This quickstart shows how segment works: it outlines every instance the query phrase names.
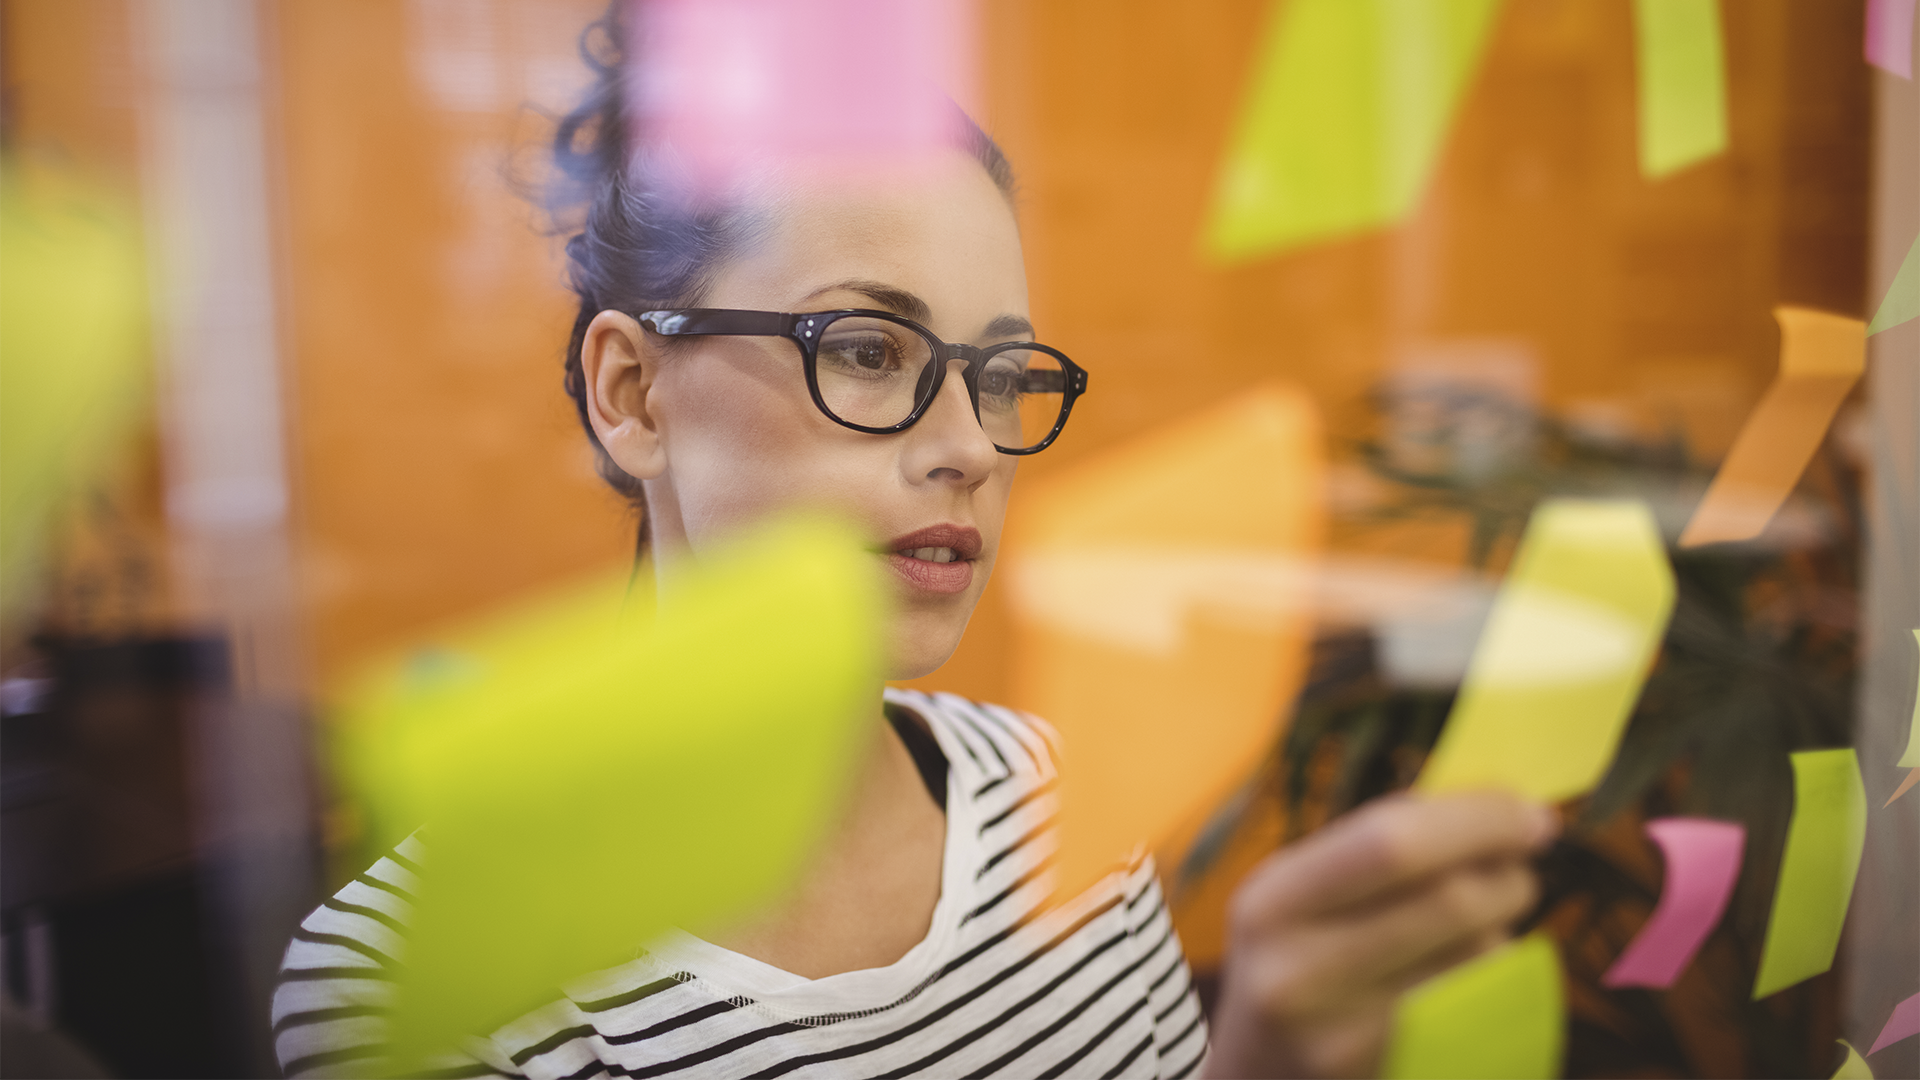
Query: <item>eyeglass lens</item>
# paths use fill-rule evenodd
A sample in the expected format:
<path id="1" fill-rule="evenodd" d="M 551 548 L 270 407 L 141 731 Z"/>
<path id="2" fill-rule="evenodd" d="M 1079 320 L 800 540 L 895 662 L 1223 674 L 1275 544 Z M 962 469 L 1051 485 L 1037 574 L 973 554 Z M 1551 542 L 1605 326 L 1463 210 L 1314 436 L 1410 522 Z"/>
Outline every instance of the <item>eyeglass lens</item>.
<path id="1" fill-rule="evenodd" d="M 869 427 L 889 427 L 905 421 L 932 391 L 935 355 L 931 342 L 910 327 L 880 319 L 853 316 L 837 319 L 822 330 L 816 356 L 816 380 L 827 409 L 843 421 Z M 1065 397 L 1066 375 L 1059 359 L 1039 350 L 1011 349 L 988 356 L 980 373 L 978 416 L 984 430 L 997 446 L 1011 450 L 1027 449 L 1042 442 L 1058 423 Z"/>

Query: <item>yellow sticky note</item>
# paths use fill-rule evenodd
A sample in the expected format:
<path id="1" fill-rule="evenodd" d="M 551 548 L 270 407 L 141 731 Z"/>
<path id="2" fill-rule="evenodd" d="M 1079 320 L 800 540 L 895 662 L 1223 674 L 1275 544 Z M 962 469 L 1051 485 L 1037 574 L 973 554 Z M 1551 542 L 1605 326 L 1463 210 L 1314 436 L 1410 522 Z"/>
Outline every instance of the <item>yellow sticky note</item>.
<path id="1" fill-rule="evenodd" d="M 1832 1076 L 1832 1080 L 1876 1080 L 1870 1067 L 1853 1046 L 1845 1040 L 1838 1040 L 1839 1044 L 1846 1049 L 1846 1056 L 1842 1063 Z"/>
<path id="2" fill-rule="evenodd" d="M 1544 801 L 1558 801 L 1590 791 L 1607 769 L 1666 627 L 1673 606 L 1674 582 L 1659 531 L 1649 510 L 1640 501 L 1555 499 L 1542 502 L 1534 512 L 1475 650 L 1451 715 L 1415 787 L 1432 793 L 1498 787 Z"/>
<path id="3" fill-rule="evenodd" d="M 1920 236 L 1916 236 L 1866 330 L 1868 334 L 1876 334 L 1920 316 Z"/>
<path id="4" fill-rule="evenodd" d="M 1206 250 L 1220 259 L 1241 259 L 1304 243 L 1393 223 L 1412 210 L 1427 182 L 1452 117 L 1478 63 L 1501 5 L 1499 0 L 1289 0 L 1274 5 L 1216 187 L 1205 237 Z"/>
<path id="5" fill-rule="evenodd" d="M 1644 177 L 1657 178 L 1726 151 L 1728 139 L 1724 51 L 1717 0 L 1634 0 L 1637 59 L 1640 168 Z"/>
<path id="6" fill-rule="evenodd" d="M 610 579 L 496 621 L 421 671 L 390 673 L 349 720 L 380 729 L 364 741 L 353 772 L 388 820 L 421 820 L 427 859 L 393 1019 L 401 1061 L 497 1025 L 553 996 L 560 981 L 631 959 L 637 948 L 670 925 L 699 926 L 765 900 L 790 881 L 835 809 L 859 748 L 878 722 L 877 620 L 882 594 L 874 559 L 850 530 L 800 518 L 765 528 L 674 576 L 655 616 L 645 604 L 621 605 L 625 581 Z"/>
<path id="7" fill-rule="evenodd" d="M 1010 681 L 1012 703 L 1053 723 L 1061 733 L 1062 768 L 1056 884 L 1068 896 L 1124 860 L 1137 844 L 1152 844 L 1232 790 L 1274 745 L 1283 711 L 1303 673 L 1312 619 L 1304 595 L 1306 556 L 1318 545 L 1321 528 L 1321 431 L 1312 403 L 1295 389 L 1269 387 L 1250 391 L 1046 478 L 1023 494 L 1001 570 L 1015 620 Z"/>
<path id="8" fill-rule="evenodd" d="M 1865 839 L 1866 801 L 1854 749 L 1845 748 L 1792 753 L 1795 782 L 1794 804 L 1754 992 L 1756 1000 L 1827 971 L 1832 964 L 1861 859 Z"/>
<path id="9" fill-rule="evenodd" d="M 1920 766 L 1920 675 L 1916 675 L 1916 683 L 1915 700 L 1907 745 L 1901 757 L 1896 764 L 1903 767 L 1913 767 Z M 1920 648 L 1920 628 L 1912 631 L 1917 648 Z"/>
<path id="10" fill-rule="evenodd" d="M 146 267 L 140 243 L 140 223 L 129 202 L 68 175 L 9 155 L 0 171 L 0 614 L 9 614 L 23 598 L 49 511 L 62 494 L 104 466 L 146 391 Z"/>
<path id="11" fill-rule="evenodd" d="M 1865 326 L 1860 320 L 1799 307 L 1779 306 L 1774 312 L 1782 330 L 1779 376 L 1747 420 L 1679 540 L 1680 547 L 1749 539 L 1760 534 L 1787 498 L 1820 445 L 1834 416 L 1865 369 Z"/>
<path id="12" fill-rule="evenodd" d="M 1381 1074 L 1391 1080 L 1446 1080 L 1456 1078 L 1535 1080 L 1560 1075 L 1564 1035 L 1564 1010 L 1561 974 L 1555 947 L 1549 937 L 1539 932 L 1468 962 L 1411 990 L 1400 1001 Z"/>

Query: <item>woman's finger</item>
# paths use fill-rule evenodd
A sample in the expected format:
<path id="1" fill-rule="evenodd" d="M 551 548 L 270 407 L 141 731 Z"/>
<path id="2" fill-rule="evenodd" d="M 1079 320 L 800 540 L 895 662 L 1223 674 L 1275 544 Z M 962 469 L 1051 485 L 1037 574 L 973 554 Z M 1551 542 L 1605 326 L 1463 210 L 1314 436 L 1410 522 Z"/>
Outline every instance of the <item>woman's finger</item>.
<path id="1" fill-rule="evenodd" d="M 1557 820 L 1550 809 L 1503 793 L 1487 792 L 1432 798 L 1393 795 L 1364 807 L 1264 862 L 1240 889 L 1238 916 L 1257 922 L 1271 920 L 1289 921 L 1384 899 L 1462 864 L 1526 858 L 1544 846 L 1558 830 Z"/>
<path id="2" fill-rule="evenodd" d="M 1504 939 L 1508 928 L 1532 906 L 1539 890 L 1533 873 L 1521 863 L 1472 867 L 1433 878 L 1420 887 L 1350 915 L 1291 926 L 1285 932 L 1287 955 L 1277 976 L 1290 984 L 1282 988 L 1288 1008 L 1296 1012 L 1330 1011 L 1383 995 L 1390 996 Z M 1241 939 L 1236 962 L 1261 963 L 1259 939 Z"/>

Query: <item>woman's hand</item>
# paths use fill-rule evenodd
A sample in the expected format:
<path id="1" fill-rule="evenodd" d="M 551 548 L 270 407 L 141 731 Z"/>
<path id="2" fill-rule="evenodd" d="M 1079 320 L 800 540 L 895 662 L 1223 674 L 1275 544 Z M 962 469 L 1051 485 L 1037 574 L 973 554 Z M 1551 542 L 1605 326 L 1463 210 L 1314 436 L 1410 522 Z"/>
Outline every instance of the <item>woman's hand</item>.
<path id="1" fill-rule="evenodd" d="M 1558 831 L 1552 810 L 1502 794 L 1483 793 L 1434 798 L 1391 796 L 1367 805 L 1259 864 L 1239 887 L 1230 906 L 1227 964 L 1214 1022 L 1208 1075 L 1224 1077 L 1358 1077 L 1377 1072 L 1398 995 L 1418 983 L 1505 940 L 1511 925 L 1534 905 L 1539 888 L 1528 862 Z"/>

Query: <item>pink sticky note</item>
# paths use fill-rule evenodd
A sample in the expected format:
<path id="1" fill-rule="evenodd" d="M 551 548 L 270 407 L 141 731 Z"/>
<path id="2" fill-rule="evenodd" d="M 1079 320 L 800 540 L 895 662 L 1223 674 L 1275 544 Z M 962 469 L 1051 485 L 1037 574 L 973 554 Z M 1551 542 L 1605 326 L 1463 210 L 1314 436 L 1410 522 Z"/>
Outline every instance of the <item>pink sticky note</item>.
<path id="1" fill-rule="evenodd" d="M 1672 984 L 1717 924 L 1731 896 L 1742 860 L 1745 832 L 1741 824 L 1698 818 L 1665 818 L 1646 822 L 1645 831 L 1662 848 L 1666 863 L 1666 881 L 1654 911 L 1634 941 L 1602 978 L 1608 987 L 1637 986 L 1664 988 Z"/>
<path id="2" fill-rule="evenodd" d="M 1869 1056 L 1885 1047 L 1903 1039 L 1920 1033 L 1920 992 L 1896 1004 L 1886 1023 L 1868 1052 Z"/>
<path id="3" fill-rule="evenodd" d="M 767 169 L 799 165 L 865 172 L 876 160 L 890 162 L 939 150 L 950 143 L 956 109 L 947 94 L 965 96 L 972 74 L 969 7 L 962 0 L 650 0 L 628 7 L 631 67 L 627 84 L 637 146 L 650 147 L 675 164 L 698 194 L 716 194 Z"/>
<path id="4" fill-rule="evenodd" d="M 1916 0 L 1868 0 L 1866 13 L 1864 53 L 1867 61 L 1889 72 L 1904 78 L 1912 79 L 1912 40 Z"/>

